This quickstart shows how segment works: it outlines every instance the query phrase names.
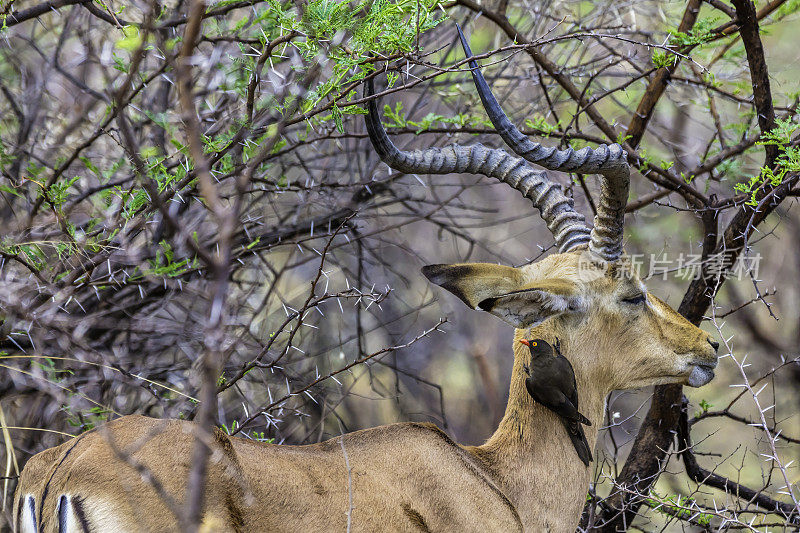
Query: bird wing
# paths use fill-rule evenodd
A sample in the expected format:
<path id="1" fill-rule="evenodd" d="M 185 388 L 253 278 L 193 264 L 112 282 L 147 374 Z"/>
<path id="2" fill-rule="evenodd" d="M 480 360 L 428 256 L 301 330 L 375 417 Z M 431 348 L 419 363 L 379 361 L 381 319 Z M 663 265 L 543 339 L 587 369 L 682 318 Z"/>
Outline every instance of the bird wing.
<path id="1" fill-rule="evenodd" d="M 573 367 L 568 359 L 562 355 L 559 354 L 555 359 L 554 366 L 558 367 L 558 374 L 561 379 L 559 381 L 559 387 L 572 402 L 578 410 L 579 407 L 576 380 Z"/>
<path id="2" fill-rule="evenodd" d="M 538 377 L 538 383 L 545 383 L 556 388 L 562 392 L 570 401 L 574 405 L 576 410 L 578 409 L 578 398 L 576 382 L 573 368 L 568 359 L 561 355 L 553 357 L 540 357 L 532 362 L 531 374 Z"/>
<path id="3" fill-rule="evenodd" d="M 533 399 L 546 407 L 563 418 L 582 423 L 591 425 L 591 422 L 578 412 L 577 408 L 564 393 L 557 388 L 551 385 L 545 385 L 543 380 L 538 382 L 535 377 L 530 377 L 525 380 L 526 388 Z"/>

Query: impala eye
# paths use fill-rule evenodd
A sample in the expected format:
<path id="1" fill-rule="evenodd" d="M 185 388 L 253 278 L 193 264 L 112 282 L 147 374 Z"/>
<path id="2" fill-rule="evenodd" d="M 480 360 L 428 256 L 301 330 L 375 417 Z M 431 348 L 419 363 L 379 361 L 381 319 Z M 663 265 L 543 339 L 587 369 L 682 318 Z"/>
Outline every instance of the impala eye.
<path id="1" fill-rule="evenodd" d="M 625 303 L 633 305 L 637 305 L 645 302 L 646 300 L 646 295 L 642 293 L 636 296 L 628 298 L 624 298 L 622 301 Z"/>

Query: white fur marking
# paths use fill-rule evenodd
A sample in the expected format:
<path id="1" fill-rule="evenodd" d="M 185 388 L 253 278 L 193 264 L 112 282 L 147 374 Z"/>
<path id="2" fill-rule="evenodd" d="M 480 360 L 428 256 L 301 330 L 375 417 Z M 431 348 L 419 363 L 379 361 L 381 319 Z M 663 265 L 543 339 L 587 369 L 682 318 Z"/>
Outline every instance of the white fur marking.
<path id="1" fill-rule="evenodd" d="M 663 318 L 664 314 L 660 307 L 656 305 L 654 305 L 648 300 L 647 304 L 655 313 L 659 318 Z"/>
<path id="2" fill-rule="evenodd" d="M 490 312 L 501 319 L 517 328 L 528 328 L 536 326 L 551 317 L 563 313 L 585 311 L 586 301 L 580 297 L 556 295 L 546 291 L 533 289 L 510 294 L 499 297 Z"/>
<path id="3" fill-rule="evenodd" d="M 35 497 L 31 494 L 26 494 L 23 498 L 21 505 L 19 531 L 21 533 L 37 533 L 35 507 Z"/>

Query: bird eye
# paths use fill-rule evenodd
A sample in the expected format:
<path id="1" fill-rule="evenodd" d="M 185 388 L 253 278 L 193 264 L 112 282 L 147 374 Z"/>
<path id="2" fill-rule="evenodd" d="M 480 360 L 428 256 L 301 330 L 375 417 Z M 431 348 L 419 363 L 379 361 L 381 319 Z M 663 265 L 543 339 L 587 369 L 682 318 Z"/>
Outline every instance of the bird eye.
<path id="1" fill-rule="evenodd" d="M 644 293 L 643 293 L 636 296 L 629 298 L 625 298 L 621 301 L 628 304 L 637 305 L 645 302 L 646 301 L 646 297 Z"/>
<path id="2" fill-rule="evenodd" d="M 537 346 L 537 341 L 536 343 L 535 341 L 531 343 L 533 347 L 534 346 Z"/>

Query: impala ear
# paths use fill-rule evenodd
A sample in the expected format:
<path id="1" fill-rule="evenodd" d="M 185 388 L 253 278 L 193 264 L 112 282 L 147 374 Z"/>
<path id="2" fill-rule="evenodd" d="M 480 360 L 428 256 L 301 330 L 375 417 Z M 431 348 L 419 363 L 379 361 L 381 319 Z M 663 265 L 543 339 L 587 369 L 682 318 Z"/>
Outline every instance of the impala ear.
<path id="1" fill-rule="evenodd" d="M 480 263 L 447 265 L 430 265 L 423 268 L 422 273 L 432 282 L 446 289 L 457 296 L 471 308 L 485 310 L 517 328 L 526 328 L 534 326 L 553 316 L 565 313 L 573 313 L 585 310 L 585 302 L 577 293 L 577 286 L 572 282 L 561 279 L 548 279 L 525 285 L 520 270 L 511 267 Z"/>
<path id="2" fill-rule="evenodd" d="M 443 264 L 429 265 L 422 268 L 422 273 L 433 283 L 446 289 L 458 297 L 471 308 L 477 309 L 482 301 L 503 294 L 512 292 L 520 288 L 522 284 L 522 277 L 520 272 L 512 267 L 486 263 L 464 263 L 462 264 Z"/>

